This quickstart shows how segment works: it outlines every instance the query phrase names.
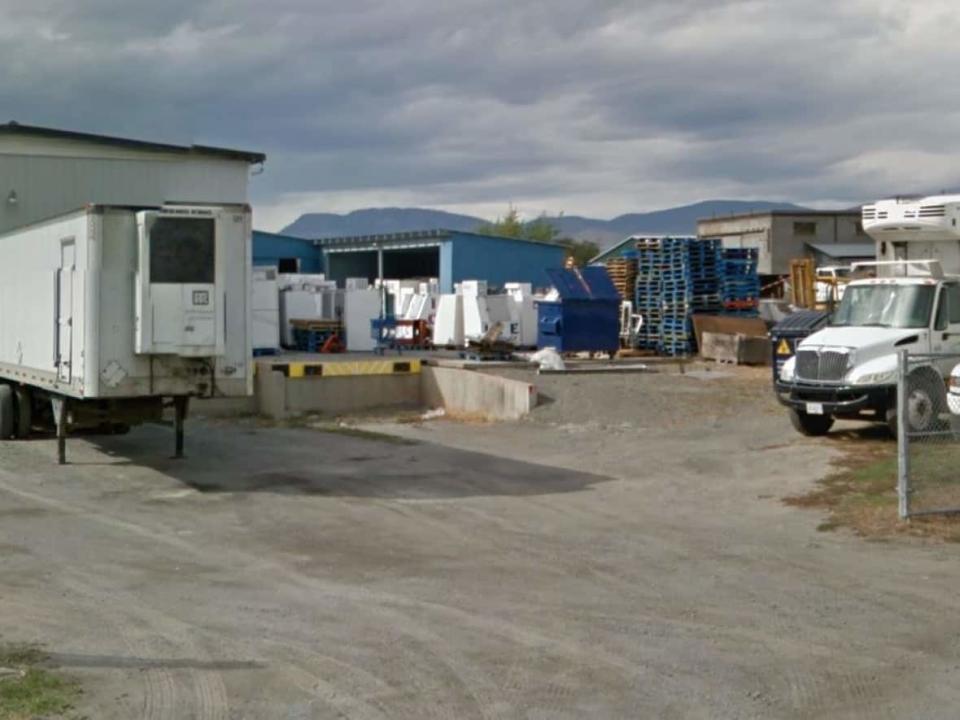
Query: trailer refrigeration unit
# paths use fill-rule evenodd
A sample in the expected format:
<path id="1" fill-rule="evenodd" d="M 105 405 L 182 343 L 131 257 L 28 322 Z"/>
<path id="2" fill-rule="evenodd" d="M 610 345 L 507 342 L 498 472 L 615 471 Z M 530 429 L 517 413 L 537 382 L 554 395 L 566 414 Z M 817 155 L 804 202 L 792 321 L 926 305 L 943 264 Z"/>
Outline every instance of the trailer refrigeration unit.
<path id="1" fill-rule="evenodd" d="M 64 463 L 67 429 L 92 427 L 119 432 L 142 422 L 160 419 L 166 406 L 175 408 L 175 456 L 182 457 L 184 421 L 190 397 L 238 397 L 252 394 L 251 326 L 248 309 L 251 279 L 251 212 L 247 205 L 169 206 L 149 208 L 93 206 L 0 235 L 0 437 L 27 437 L 33 429 L 57 429 L 59 462 Z"/>

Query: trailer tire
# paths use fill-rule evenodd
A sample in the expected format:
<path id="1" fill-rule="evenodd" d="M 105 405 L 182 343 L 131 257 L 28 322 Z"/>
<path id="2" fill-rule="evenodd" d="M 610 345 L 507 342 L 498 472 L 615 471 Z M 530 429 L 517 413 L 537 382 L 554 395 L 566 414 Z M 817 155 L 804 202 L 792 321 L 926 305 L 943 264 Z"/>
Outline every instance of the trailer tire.
<path id="1" fill-rule="evenodd" d="M 792 408 L 789 411 L 791 423 L 796 430 L 804 435 L 813 437 L 826 435 L 832 427 L 835 419 L 829 415 L 811 415 Z"/>
<path id="2" fill-rule="evenodd" d="M 15 390 L 15 404 L 16 412 L 15 435 L 19 439 L 25 439 L 31 434 L 32 428 L 32 399 L 30 391 L 26 386 L 18 386 Z"/>
<path id="3" fill-rule="evenodd" d="M 15 423 L 15 408 L 13 388 L 7 384 L 2 384 L 0 387 L 0 440 L 4 440 L 8 439 L 14 435 Z"/>

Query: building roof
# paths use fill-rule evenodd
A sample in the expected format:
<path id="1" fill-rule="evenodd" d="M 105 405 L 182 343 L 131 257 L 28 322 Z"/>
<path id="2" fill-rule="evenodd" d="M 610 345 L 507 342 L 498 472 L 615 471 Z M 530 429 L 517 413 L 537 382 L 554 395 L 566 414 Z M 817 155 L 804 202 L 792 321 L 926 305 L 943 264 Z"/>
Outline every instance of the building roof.
<path id="1" fill-rule="evenodd" d="M 659 235 L 653 234 L 639 234 L 629 236 L 603 251 L 589 261 L 590 264 L 604 262 L 612 257 L 616 257 L 627 244 L 643 238 L 680 238 L 697 239 L 696 235 L 663 234 Z"/>
<path id="2" fill-rule="evenodd" d="M 457 236 L 467 236 L 482 239 L 492 239 L 531 244 L 547 247 L 561 247 L 559 244 L 528 239 L 486 234 L 459 230 L 439 229 L 412 231 L 383 234 L 319 238 L 312 240 L 316 245 L 324 247 L 335 247 L 357 245 L 365 246 L 370 245 L 392 244 L 427 241 L 432 240 L 447 240 Z"/>
<path id="3" fill-rule="evenodd" d="M 836 258 L 858 258 L 873 257 L 875 253 L 875 247 L 873 243 L 828 243 L 807 243 L 808 247 L 819 253 Z"/>
<path id="4" fill-rule="evenodd" d="M 72 140 L 111 146 L 170 153 L 203 155 L 243 161 L 253 164 L 263 163 L 267 156 L 262 153 L 199 145 L 181 145 L 162 143 L 58 129 L 26 125 L 13 121 L 0 125 L 0 135 L 15 135 Z"/>
<path id="5" fill-rule="evenodd" d="M 778 217 L 854 217 L 859 219 L 861 215 L 860 207 L 842 210 L 813 210 L 809 209 L 787 210 L 762 210 L 699 218 L 696 222 L 725 221 L 748 218 L 765 217 L 773 216 Z"/>
<path id="6" fill-rule="evenodd" d="M 254 229 L 252 232 L 254 236 L 265 239 L 292 240 L 308 243 L 312 243 L 312 240 L 296 236 L 282 234 L 259 230 Z"/>

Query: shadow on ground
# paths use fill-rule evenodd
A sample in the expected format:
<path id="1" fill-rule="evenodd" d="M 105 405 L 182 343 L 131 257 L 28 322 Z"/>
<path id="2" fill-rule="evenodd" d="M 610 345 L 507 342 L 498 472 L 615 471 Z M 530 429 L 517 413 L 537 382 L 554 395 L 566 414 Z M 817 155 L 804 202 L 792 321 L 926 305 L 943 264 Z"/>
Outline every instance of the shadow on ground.
<path id="1" fill-rule="evenodd" d="M 209 424 L 197 421 L 187 425 L 186 459 L 176 460 L 169 457 L 173 441 L 170 429 L 158 426 L 135 428 L 129 435 L 88 438 L 109 457 L 108 464 L 135 464 L 153 468 L 203 493 L 268 493 L 367 498 L 432 499 L 496 496 L 530 496 L 577 492 L 612 478 L 427 443 L 399 443 L 391 437 L 364 437 L 304 429 L 252 428 L 229 424 Z"/>

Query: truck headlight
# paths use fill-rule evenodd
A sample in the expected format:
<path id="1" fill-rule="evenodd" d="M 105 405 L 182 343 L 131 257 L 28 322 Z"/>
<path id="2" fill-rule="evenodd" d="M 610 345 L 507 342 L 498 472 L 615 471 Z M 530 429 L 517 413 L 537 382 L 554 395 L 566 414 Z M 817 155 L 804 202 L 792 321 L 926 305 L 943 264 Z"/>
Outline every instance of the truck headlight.
<path id="1" fill-rule="evenodd" d="M 888 385 L 895 384 L 897 380 L 897 369 L 884 371 L 867 373 L 857 376 L 856 375 L 851 378 L 851 384 L 860 386 L 881 385 Z"/>
<path id="2" fill-rule="evenodd" d="M 779 379 L 784 382 L 792 382 L 795 375 L 795 370 L 796 358 L 793 356 L 786 360 L 781 367 L 779 375 Z"/>

